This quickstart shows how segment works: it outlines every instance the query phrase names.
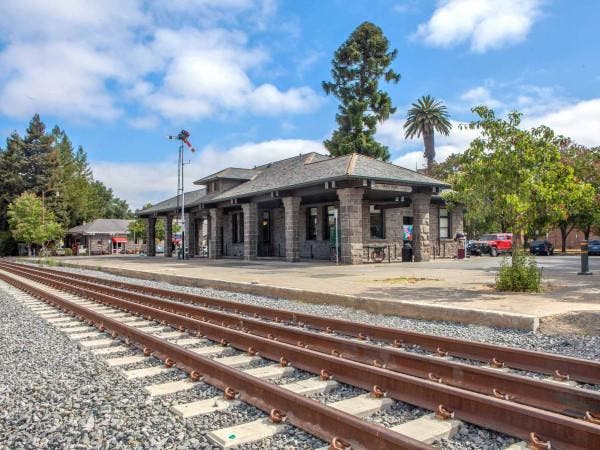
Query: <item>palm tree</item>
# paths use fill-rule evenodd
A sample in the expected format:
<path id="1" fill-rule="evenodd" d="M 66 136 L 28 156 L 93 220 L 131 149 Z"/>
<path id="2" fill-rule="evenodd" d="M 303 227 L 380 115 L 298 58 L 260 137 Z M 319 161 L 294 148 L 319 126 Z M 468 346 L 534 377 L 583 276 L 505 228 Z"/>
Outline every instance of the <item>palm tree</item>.
<path id="1" fill-rule="evenodd" d="M 429 95 L 418 98 L 417 103 L 413 103 L 411 108 L 409 109 L 407 119 L 404 125 L 405 131 L 405 136 L 407 139 L 422 135 L 425 148 L 424 155 L 427 160 L 427 172 L 430 172 L 435 160 L 434 133 L 436 131 L 444 135 L 449 135 L 452 125 L 449 120 L 446 106 L 439 101 Z"/>

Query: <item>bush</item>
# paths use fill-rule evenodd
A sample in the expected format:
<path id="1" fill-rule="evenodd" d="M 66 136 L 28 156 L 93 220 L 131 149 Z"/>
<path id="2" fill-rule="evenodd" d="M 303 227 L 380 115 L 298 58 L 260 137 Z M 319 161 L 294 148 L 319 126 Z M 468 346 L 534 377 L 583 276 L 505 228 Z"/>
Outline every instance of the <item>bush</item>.
<path id="1" fill-rule="evenodd" d="M 541 291 L 541 273 L 537 266 L 537 262 L 533 256 L 524 253 L 524 251 L 515 249 L 510 260 L 506 256 L 504 259 L 496 277 L 496 290 L 500 291 L 523 292 L 537 292 Z"/>
<path id="2" fill-rule="evenodd" d="M 73 252 L 71 248 L 65 248 L 64 251 L 64 256 L 73 256 Z"/>
<path id="3" fill-rule="evenodd" d="M 17 254 L 17 242 L 13 237 L 10 231 L 0 231 L 0 256 L 11 256 Z"/>

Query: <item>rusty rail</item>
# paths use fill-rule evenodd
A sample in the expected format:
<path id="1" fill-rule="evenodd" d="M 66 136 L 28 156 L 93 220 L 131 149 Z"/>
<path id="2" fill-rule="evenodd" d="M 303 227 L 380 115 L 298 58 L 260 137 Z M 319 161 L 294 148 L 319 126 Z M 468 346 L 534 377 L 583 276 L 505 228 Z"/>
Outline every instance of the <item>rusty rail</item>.
<path id="1" fill-rule="evenodd" d="M 476 342 L 401 330 L 332 318 L 322 317 L 266 307 L 252 305 L 158 288 L 142 286 L 134 284 L 77 274 L 69 273 L 73 278 L 108 285 L 117 286 L 124 289 L 143 292 L 161 297 L 187 301 L 205 306 L 210 306 L 233 312 L 279 321 L 304 324 L 312 328 L 322 330 L 330 329 L 341 334 L 357 337 L 362 336 L 391 343 L 400 343 L 406 345 L 416 345 L 434 352 L 440 349 L 452 356 L 487 362 L 494 360 L 500 361 L 507 367 L 552 375 L 559 373 L 569 375 L 570 379 L 591 384 L 600 384 L 600 363 L 584 359 Z M 53 274 L 64 272 L 37 267 L 38 270 Z"/>
<path id="2" fill-rule="evenodd" d="M 380 367 L 484 394 L 509 399 L 515 402 L 583 419 L 587 413 L 595 413 L 600 411 L 600 393 L 588 390 L 548 382 L 457 362 L 447 361 L 391 348 L 383 348 L 330 335 L 320 334 L 276 323 L 266 322 L 251 318 L 244 318 L 224 312 L 158 298 L 139 293 L 81 280 L 76 280 L 79 287 L 169 311 L 173 313 L 243 330 L 252 334 L 306 347 L 327 354 L 338 354 L 351 360 Z M 49 284 L 59 289 L 68 290 L 75 281 L 64 273 L 49 273 L 21 267 L 9 267 L 9 271 L 30 276 L 40 282 Z M 88 291 L 74 291 L 86 296 Z M 490 364 L 499 365 L 497 361 Z"/>
<path id="3" fill-rule="evenodd" d="M 202 380 L 224 391 L 229 388 L 239 393 L 242 400 L 268 413 L 274 409 L 282 412 L 287 422 L 327 441 L 337 438 L 343 440 L 358 449 L 408 449 L 432 449 L 429 446 L 378 425 L 364 421 L 346 413 L 334 409 L 273 384 L 253 377 L 198 354 L 91 310 L 0 273 L 0 279 L 24 291 L 53 305 L 58 306 L 93 323 L 101 329 L 115 333 L 143 348 L 151 349 L 153 355 L 163 360 L 172 359 L 176 366 L 190 374 L 199 374 Z"/>
<path id="4" fill-rule="evenodd" d="M 242 350 L 261 348 L 262 356 L 274 360 L 284 359 L 291 362 L 294 366 L 314 373 L 327 373 L 343 382 L 369 390 L 376 384 L 391 397 L 422 407 L 433 410 L 442 405 L 455 413 L 456 418 L 528 440 L 532 432 L 551 442 L 556 447 L 567 449 L 584 449 L 600 447 L 600 426 L 591 423 L 522 405 L 509 401 L 479 394 L 375 367 L 369 366 L 332 355 L 327 355 L 300 347 L 253 335 L 240 331 L 172 313 L 80 288 L 72 288 L 88 298 L 178 327 L 192 331 L 218 342 L 223 342 Z"/>

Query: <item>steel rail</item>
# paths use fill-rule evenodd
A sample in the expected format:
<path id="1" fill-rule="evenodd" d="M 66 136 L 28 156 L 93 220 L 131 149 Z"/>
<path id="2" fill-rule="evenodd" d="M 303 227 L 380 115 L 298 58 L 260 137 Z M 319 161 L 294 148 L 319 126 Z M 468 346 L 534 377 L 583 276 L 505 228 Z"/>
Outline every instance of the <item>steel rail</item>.
<path id="1" fill-rule="evenodd" d="M 332 330 L 338 333 L 356 337 L 362 336 L 391 343 L 401 343 L 407 345 L 416 345 L 434 352 L 439 349 L 453 356 L 487 362 L 494 360 L 501 361 L 507 367 L 553 375 L 557 372 L 567 375 L 573 380 L 593 384 L 600 384 L 600 363 L 596 361 L 522 349 L 501 346 L 415 332 L 401 330 L 338 319 L 318 316 L 271 308 L 252 305 L 159 288 L 142 286 L 126 282 L 110 280 L 84 275 L 69 273 L 70 277 L 101 284 L 117 286 L 127 290 L 140 291 L 163 297 L 192 302 L 205 306 L 211 306 L 238 313 L 253 315 L 271 320 L 304 324 L 312 328 L 323 330 Z M 48 273 L 66 273 L 43 268 L 35 268 Z M 24 265 L 11 263 L 13 265 L 25 266 Z"/>
<path id="2" fill-rule="evenodd" d="M 510 399 L 515 402 L 579 418 L 585 417 L 587 412 L 594 414 L 600 412 L 600 393 L 592 391 L 515 375 L 504 372 L 407 352 L 398 349 L 379 347 L 330 335 L 319 334 L 297 328 L 250 318 L 241 319 L 237 316 L 228 313 L 154 297 L 139 293 L 81 280 L 75 280 L 58 273 L 49 274 L 10 267 L 9 271 L 34 277 L 37 281 L 50 284 L 58 289 L 69 290 L 69 283 L 74 283 L 83 288 L 165 310 L 177 314 L 209 321 L 229 327 L 237 328 L 261 337 L 270 337 L 286 343 L 300 345 L 329 354 L 336 353 L 348 359 L 419 377 L 484 394 Z"/>
<path id="3" fill-rule="evenodd" d="M 579 449 L 600 448 L 600 426 L 580 420 L 468 391 L 371 366 L 253 335 L 247 333 L 172 313 L 85 289 L 75 288 L 83 295 L 96 301 L 129 311 L 177 327 L 191 331 L 215 341 L 225 343 L 239 349 L 262 349 L 261 355 L 272 360 L 283 358 L 299 368 L 313 373 L 326 372 L 340 381 L 369 390 L 376 384 L 391 397 L 414 405 L 433 410 L 441 405 L 455 412 L 456 417 L 465 421 L 527 440 L 532 432 L 551 442 L 553 446 L 565 449 Z"/>
<path id="4" fill-rule="evenodd" d="M 198 374 L 201 380 L 222 390 L 231 388 L 240 394 L 240 399 L 268 413 L 274 409 L 281 412 L 289 423 L 327 441 L 340 438 L 357 449 L 377 449 L 381 450 L 392 449 L 421 450 L 433 448 L 428 445 L 375 424 L 367 422 L 349 414 L 332 408 L 276 385 L 238 371 L 209 358 L 201 356 L 189 350 L 147 333 L 101 314 L 10 277 L 0 272 L 0 279 L 34 296 L 92 322 L 102 330 L 113 332 L 143 348 L 151 349 L 153 355 L 165 361 L 169 359 L 176 361 L 174 365 L 190 374 Z"/>

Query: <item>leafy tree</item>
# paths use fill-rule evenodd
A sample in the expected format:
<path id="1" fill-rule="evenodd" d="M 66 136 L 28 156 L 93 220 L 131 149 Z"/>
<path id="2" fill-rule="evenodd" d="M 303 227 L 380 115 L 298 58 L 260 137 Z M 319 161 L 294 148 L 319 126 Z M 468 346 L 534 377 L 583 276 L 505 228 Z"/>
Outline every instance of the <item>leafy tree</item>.
<path id="1" fill-rule="evenodd" d="M 0 150 L 0 230 L 4 231 L 8 230 L 8 224 L 7 217 L 8 205 L 21 193 L 25 191 L 25 180 L 23 175 L 27 172 L 23 150 L 23 145 L 20 137 L 15 131 L 7 140 L 6 150 Z"/>
<path id="2" fill-rule="evenodd" d="M 50 242 L 60 239 L 64 236 L 62 227 L 56 220 L 54 213 L 43 207 L 41 199 L 34 194 L 28 192 L 20 195 L 14 202 L 9 205 L 8 212 L 8 219 L 11 231 L 15 239 L 23 242 L 27 245 L 28 251 L 28 255 L 32 256 L 32 245 L 40 245 L 44 250 Z"/>
<path id="3" fill-rule="evenodd" d="M 506 120 L 496 118 L 493 111 L 483 106 L 472 109 L 480 118 L 467 125 L 471 129 L 478 129 L 480 134 L 461 157 L 460 170 L 451 177 L 455 191 L 454 200 L 464 203 L 473 216 L 498 223 L 502 231 L 511 231 L 517 236 L 544 230 L 561 220 L 566 214 L 565 199 L 577 192 L 577 183 L 572 168 L 563 164 L 554 133 L 549 128 L 542 126 L 528 131 L 519 129 L 521 114 L 514 112 L 509 114 Z"/>
<path id="4" fill-rule="evenodd" d="M 337 50 L 332 61 L 332 82 L 323 82 L 322 87 L 327 95 L 331 94 L 340 100 L 336 121 L 339 127 L 329 140 L 324 141 L 325 146 L 334 157 L 356 152 L 384 160 L 388 160 L 390 156 L 387 147 L 375 141 L 376 123 L 385 121 L 396 110 L 392 105 L 391 99 L 387 93 L 379 89 L 379 82 L 382 78 L 388 82 L 398 83 L 400 76 L 389 67 L 397 55 L 397 50 L 389 50 L 389 42 L 380 27 L 368 22 L 364 22 L 354 30 L 350 36 Z"/>
<path id="5" fill-rule="evenodd" d="M 585 239 L 589 239 L 590 230 L 600 228 L 600 147 L 590 148 L 574 143 L 569 139 L 560 136 L 557 140 L 562 157 L 562 162 L 572 168 L 578 184 L 577 188 L 566 202 L 566 214 L 558 223 L 561 232 L 562 252 L 566 251 L 566 240 L 569 233 L 576 227 L 583 231 Z"/>
<path id="6" fill-rule="evenodd" d="M 137 237 L 141 236 L 146 237 L 147 229 L 147 220 L 144 218 L 137 218 L 129 224 L 128 230 L 130 237 L 136 236 Z M 156 220 L 155 227 L 155 237 L 157 241 L 163 241 L 165 238 L 165 219 L 161 217 Z M 178 222 L 173 221 L 172 226 L 172 232 L 177 233 L 181 231 L 181 227 Z M 141 208 L 146 209 L 152 206 L 152 204 L 148 203 Z"/>
<path id="7" fill-rule="evenodd" d="M 447 136 L 452 128 L 447 111 L 447 107 L 433 97 L 427 95 L 418 99 L 416 103 L 413 103 L 411 108 L 409 109 L 407 119 L 404 126 L 405 130 L 405 137 L 408 139 L 422 136 L 425 148 L 424 155 L 427 160 L 427 171 L 431 174 L 435 159 L 435 154 L 434 135 L 435 131 Z"/>

